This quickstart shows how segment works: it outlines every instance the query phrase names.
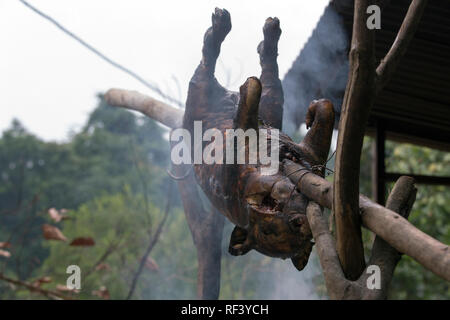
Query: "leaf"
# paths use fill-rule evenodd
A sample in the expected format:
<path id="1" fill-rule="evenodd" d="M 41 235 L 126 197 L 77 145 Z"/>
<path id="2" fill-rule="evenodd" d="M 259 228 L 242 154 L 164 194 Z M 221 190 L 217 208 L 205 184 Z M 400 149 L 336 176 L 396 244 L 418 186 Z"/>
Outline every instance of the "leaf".
<path id="1" fill-rule="evenodd" d="M 48 211 L 48 213 L 51 219 L 56 223 L 60 222 L 62 220 L 66 220 L 71 218 L 64 213 L 67 213 L 69 211 L 66 209 L 61 209 L 59 212 L 58 210 L 54 208 L 50 208 Z"/>
<path id="2" fill-rule="evenodd" d="M 53 221 L 57 223 L 61 221 L 62 220 L 62 216 L 59 213 L 55 208 L 50 208 L 48 211 L 48 213 L 50 217 Z"/>
<path id="3" fill-rule="evenodd" d="M 43 276 L 45 277 L 42 277 L 36 280 L 37 281 L 41 283 L 48 283 L 52 282 L 52 278 L 48 276 Z"/>
<path id="4" fill-rule="evenodd" d="M 145 267 L 151 271 L 159 272 L 159 267 L 155 260 L 151 257 L 148 257 L 145 263 Z"/>
<path id="5" fill-rule="evenodd" d="M 2 256 L 6 258 L 9 258 L 11 255 L 12 254 L 8 251 L 0 249 L 0 256 Z"/>
<path id="6" fill-rule="evenodd" d="M 57 284 L 56 286 L 56 290 L 62 292 L 68 292 L 79 293 L 79 290 L 75 289 L 68 288 L 66 285 Z"/>
<path id="7" fill-rule="evenodd" d="M 11 243 L 7 242 L 0 242 L 0 249 L 3 248 L 11 248 Z"/>
<path id="8" fill-rule="evenodd" d="M 102 286 L 98 289 L 100 290 L 96 290 L 92 291 L 92 295 L 99 297 L 103 299 L 108 300 L 110 299 L 110 295 L 108 290 L 105 286 Z"/>
<path id="9" fill-rule="evenodd" d="M 44 224 L 42 225 L 43 237 L 47 240 L 52 240 L 67 241 L 67 239 L 58 228 L 48 224 Z"/>
<path id="10" fill-rule="evenodd" d="M 33 282 L 33 286 L 38 287 L 39 287 L 43 284 L 45 283 L 49 283 L 52 282 L 52 278 L 47 276 L 43 276 L 45 277 L 42 277 L 38 279 Z"/>
<path id="11" fill-rule="evenodd" d="M 95 245 L 95 242 L 93 238 L 89 237 L 80 237 L 73 239 L 71 243 L 70 242 L 70 246 L 91 246 Z"/>

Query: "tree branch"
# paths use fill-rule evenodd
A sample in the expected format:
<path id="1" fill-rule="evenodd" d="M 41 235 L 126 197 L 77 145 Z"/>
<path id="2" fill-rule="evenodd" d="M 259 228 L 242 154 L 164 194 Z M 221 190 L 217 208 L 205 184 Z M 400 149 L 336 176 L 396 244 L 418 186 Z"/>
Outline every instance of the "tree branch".
<path id="1" fill-rule="evenodd" d="M 429 236 L 416 228 L 404 218 L 395 212 L 373 202 L 365 196 L 359 195 L 359 209 L 362 222 L 364 226 L 379 236 L 383 239 L 398 251 L 408 255 L 426 268 L 445 280 L 450 281 L 450 251 L 448 246 Z M 330 182 L 314 174 L 309 172 L 305 174 L 305 169 L 300 165 L 288 160 L 283 160 L 283 169 L 302 194 L 324 207 L 331 208 L 332 204 L 332 186 Z"/>
<path id="2" fill-rule="evenodd" d="M 147 248 L 144 254 L 141 259 L 138 269 L 135 274 L 132 281 L 126 300 L 130 300 L 134 293 L 136 286 L 138 280 L 141 274 L 146 262 L 149 255 L 158 241 L 164 225 L 167 220 L 171 205 L 172 197 L 172 182 L 169 182 L 169 190 L 167 196 L 167 201 L 165 209 L 164 215 L 157 228 L 151 239 Z"/>
<path id="3" fill-rule="evenodd" d="M 351 282 L 345 278 L 336 250 L 335 241 L 329 230 L 327 221 L 323 216 L 323 212 L 319 205 L 312 201 L 309 201 L 306 212 L 308 220 L 315 242 L 315 247 L 317 251 L 325 280 L 327 291 L 331 299 L 340 299 L 345 290 Z"/>
<path id="4" fill-rule="evenodd" d="M 379 236 L 376 236 L 373 244 L 371 257 L 367 265 L 376 265 L 380 267 L 381 273 L 381 290 L 369 290 L 365 285 L 362 298 L 371 300 L 378 299 L 383 299 L 387 298 L 388 289 L 390 285 L 394 271 L 402 255 Z M 402 176 L 396 182 L 388 198 L 386 207 L 402 216 L 403 218 L 407 219 L 415 201 L 417 190 L 414 185 L 414 179 L 406 176 Z M 359 281 L 363 284 L 366 284 L 368 275 L 365 271 Z"/>
<path id="5" fill-rule="evenodd" d="M 398 65 L 401 59 L 406 52 L 409 45 L 420 23 L 423 12 L 427 3 L 427 0 L 413 0 L 410 5 L 407 13 L 396 37 L 390 49 L 386 55 L 381 61 L 376 70 L 377 77 L 376 86 L 377 92 L 381 91 L 383 87 L 387 84 Z"/>
<path id="6" fill-rule="evenodd" d="M 73 300 L 73 298 L 52 290 L 43 289 L 39 287 L 23 281 L 15 279 L 10 278 L 0 273 L 0 280 L 2 280 L 11 284 L 23 287 L 27 289 L 31 292 L 36 292 L 45 296 L 46 297 L 53 299 Z"/>
<path id="7" fill-rule="evenodd" d="M 107 103 L 113 106 L 126 108 L 132 110 L 138 111 L 151 118 L 171 128 L 177 128 L 181 126 L 184 112 L 182 109 L 176 108 L 158 100 L 142 94 L 136 91 L 132 91 L 120 89 L 110 89 L 104 96 Z"/>
<path id="8" fill-rule="evenodd" d="M 365 268 L 364 253 L 361 235 L 359 210 L 358 205 L 360 157 L 366 124 L 374 98 L 375 70 L 374 43 L 374 30 L 369 30 L 366 25 L 366 9 L 374 1 L 364 0 L 356 0 L 354 7 L 354 18 L 351 48 L 349 56 L 350 66 L 349 77 L 344 98 L 340 120 L 336 156 L 334 186 L 334 197 L 333 208 L 336 226 L 337 251 L 346 277 L 351 280 L 357 280 Z"/>
<path id="9" fill-rule="evenodd" d="M 307 208 L 307 217 L 316 243 L 316 247 L 322 268 L 328 293 L 331 299 L 385 299 L 392 277 L 395 268 L 401 257 L 399 253 L 386 242 L 377 235 L 372 250 L 372 256 L 367 266 L 375 265 L 380 268 L 380 288 L 369 289 L 367 285 L 369 274 L 366 269 L 357 281 L 350 281 L 345 278 L 336 250 L 334 240 L 328 228 L 327 221 L 323 216 L 323 212 L 319 205 L 314 202 L 310 201 Z M 401 177 L 396 183 L 387 203 L 390 209 L 398 211 L 401 215 L 407 218 L 414 202 L 416 191 L 413 178 L 407 177 Z"/>

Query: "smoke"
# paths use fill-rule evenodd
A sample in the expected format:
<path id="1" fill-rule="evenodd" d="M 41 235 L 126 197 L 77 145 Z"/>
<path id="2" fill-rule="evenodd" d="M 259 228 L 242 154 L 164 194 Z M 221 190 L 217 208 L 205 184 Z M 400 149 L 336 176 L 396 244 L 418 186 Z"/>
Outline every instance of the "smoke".
<path id="1" fill-rule="evenodd" d="M 285 96 L 283 131 L 289 134 L 293 134 L 304 121 L 307 108 L 313 99 L 327 98 L 333 102 L 337 114 L 339 116 L 348 75 L 348 58 L 347 58 L 349 43 L 348 33 L 344 26 L 342 19 L 338 12 L 334 2 L 327 6 L 314 31 L 290 69 L 285 76 L 282 82 Z"/>
<path id="2" fill-rule="evenodd" d="M 261 283 L 259 291 L 262 295 L 258 298 L 264 299 L 279 300 L 316 300 L 321 298 L 318 293 L 316 282 L 316 280 L 320 275 L 320 270 L 315 252 L 312 252 L 309 263 L 302 271 L 298 271 L 289 260 L 285 260 L 285 261 L 277 259 L 273 261 L 273 267 L 272 278 L 261 277 Z"/>
<path id="3" fill-rule="evenodd" d="M 349 44 L 348 33 L 333 1 L 325 10 L 309 40 L 282 81 L 285 98 L 284 126 L 283 131 L 292 136 L 303 123 L 307 108 L 313 99 L 326 98 L 333 102 L 336 112 L 339 116 L 348 74 L 348 61 L 347 56 Z M 310 260 L 304 270 L 298 272 L 289 259 L 285 260 L 270 258 L 253 251 L 241 257 L 231 256 L 227 251 L 229 239 L 233 226 L 226 221 L 222 246 L 222 270 L 220 299 L 288 299 L 305 300 L 322 298 L 323 280 L 319 263 L 315 250 L 311 255 Z M 155 250 L 155 256 L 159 258 L 161 268 L 159 274 L 147 277 L 148 286 L 141 295 L 145 298 L 155 299 L 176 299 L 195 298 L 196 290 L 196 254 L 187 225 L 179 211 L 169 225 L 170 234 L 163 235 L 160 245 Z M 334 134 L 333 146 L 335 146 L 336 134 Z M 299 132 L 305 134 L 305 129 Z"/>

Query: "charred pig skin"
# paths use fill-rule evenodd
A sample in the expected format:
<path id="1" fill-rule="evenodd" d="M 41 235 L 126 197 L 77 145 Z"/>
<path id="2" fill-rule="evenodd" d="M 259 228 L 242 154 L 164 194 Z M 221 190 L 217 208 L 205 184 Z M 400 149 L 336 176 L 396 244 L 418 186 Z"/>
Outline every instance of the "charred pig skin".
<path id="1" fill-rule="evenodd" d="M 255 164 L 227 164 L 223 163 L 204 164 L 194 164 L 194 171 L 197 182 L 213 205 L 236 226 L 232 233 L 229 246 L 229 252 L 234 255 L 242 255 L 253 249 L 271 257 L 290 258 L 297 269 L 302 270 L 307 263 L 312 247 L 312 236 L 305 213 L 308 199 L 298 191 L 280 166 L 278 173 L 271 175 L 261 174 L 262 165 L 259 161 Z M 257 48 L 262 69 L 260 79 L 251 76 L 240 88 L 240 92 L 232 92 L 220 85 L 214 75 L 216 62 L 220 52 L 221 44 L 231 29 L 230 14 L 224 9 L 216 9 L 212 17 L 212 25 L 205 33 L 202 52 L 202 59 L 190 82 L 183 123 L 183 127 L 194 136 L 194 121 L 201 121 L 203 131 L 214 128 L 218 130 L 224 138 L 222 142 L 225 157 L 227 129 L 266 129 L 269 147 L 273 138 L 274 129 L 281 129 L 283 109 L 283 93 L 278 71 L 277 58 L 278 52 L 277 45 L 281 32 L 279 20 L 275 18 L 267 18 L 263 29 L 264 39 Z M 334 123 L 334 110 L 330 101 L 321 99 L 312 102 L 308 109 L 306 123 L 309 130 L 303 141 L 299 145 L 285 134 L 279 131 L 279 164 L 285 159 L 289 159 L 316 173 L 323 174 L 323 166 L 327 159 Z M 248 143 L 245 148 L 248 157 L 249 149 Z M 204 147 L 209 143 L 203 142 Z"/>

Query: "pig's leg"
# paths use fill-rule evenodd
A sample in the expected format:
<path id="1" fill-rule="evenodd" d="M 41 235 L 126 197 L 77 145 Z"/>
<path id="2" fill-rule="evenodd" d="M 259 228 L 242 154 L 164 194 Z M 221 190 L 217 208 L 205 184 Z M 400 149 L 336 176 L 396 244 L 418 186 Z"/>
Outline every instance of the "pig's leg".
<path id="1" fill-rule="evenodd" d="M 221 44 L 231 29 L 231 22 L 230 15 L 227 10 L 216 8 L 212 16 L 212 26 L 205 32 L 202 53 L 202 59 L 191 80 L 189 86 L 188 98 L 186 103 L 185 124 L 189 125 L 186 121 L 201 120 L 205 113 L 213 112 L 219 101 L 226 95 L 226 91 L 217 81 L 214 75 L 216 63 L 218 57 L 220 53 Z"/>
<path id="2" fill-rule="evenodd" d="M 259 115 L 265 123 L 279 129 L 282 127 L 283 107 L 284 100 L 281 82 L 279 78 L 279 74 L 277 62 L 278 48 L 278 41 L 281 34 L 281 31 L 278 18 L 268 18 L 263 28 L 264 39 L 258 46 L 258 51 L 260 58 L 260 63 L 262 70 L 260 80 L 262 84 L 262 91 L 259 111 Z"/>
<path id="3" fill-rule="evenodd" d="M 220 52 L 221 45 L 227 35 L 231 29 L 231 20 L 229 12 L 224 9 L 219 9 L 217 7 L 212 15 L 212 25 L 206 32 L 204 36 L 204 41 L 202 51 L 202 59 L 200 64 L 196 71 L 194 77 L 209 79 L 214 76 L 216 62 Z"/>
<path id="4" fill-rule="evenodd" d="M 330 100 L 323 99 L 312 101 L 307 112 L 305 121 L 306 125 L 309 130 L 303 140 L 299 145 L 303 152 L 311 157 L 310 162 L 314 165 L 326 165 L 326 163 L 330 147 L 334 125 L 335 117 L 333 105 Z"/>
<path id="5" fill-rule="evenodd" d="M 197 251 L 198 265 L 198 277 L 197 281 L 198 297 L 202 299 L 218 299 L 220 290 L 221 244 L 224 218 L 217 210 L 213 209 L 208 212 L 203 209 L 202 201 L 198 193 L 196 179 L 191 175 L 178 182 L 182 196 L 185 212 Z M 215 108 L 219 108 L 223 99 L 227 95 L 226 91 L 217 81 L 214 75 L 216 62 L 220 52 L 221 44 L 231 29 L 231 22 L 229 13 L 225 10 L 216 9 L 212 17 L 212 26 L 205 32 L 202 54 L 202 59 L 189 84 L 188 96 L 183 123 L 183 127 L 192 131 L 194 120 L 203 120 L 210 114 L 215 112 Z M 180 170 L 181 176 L 185 170 Z"/>

